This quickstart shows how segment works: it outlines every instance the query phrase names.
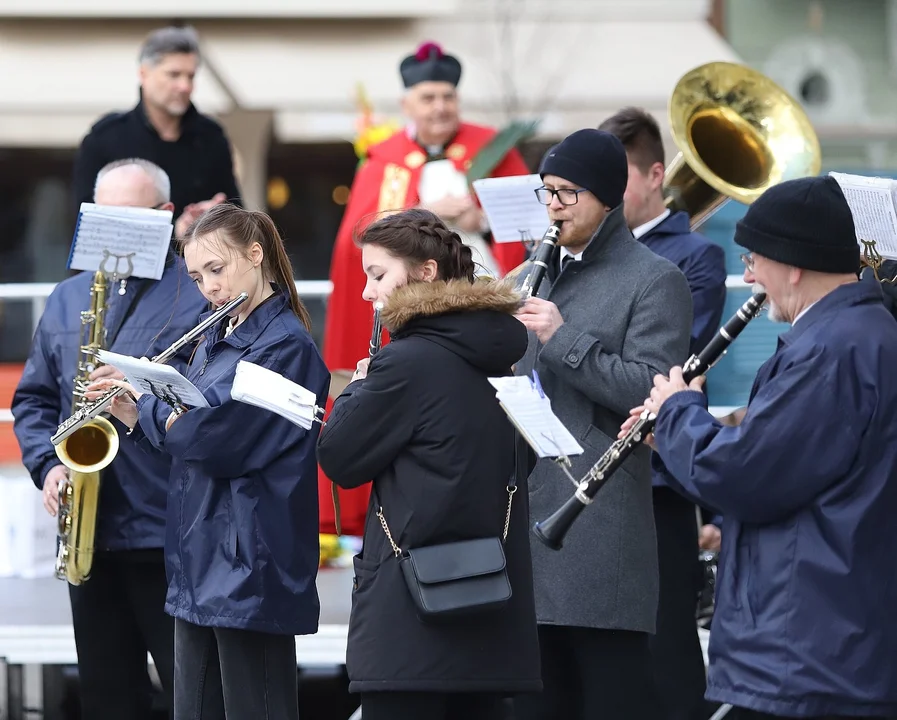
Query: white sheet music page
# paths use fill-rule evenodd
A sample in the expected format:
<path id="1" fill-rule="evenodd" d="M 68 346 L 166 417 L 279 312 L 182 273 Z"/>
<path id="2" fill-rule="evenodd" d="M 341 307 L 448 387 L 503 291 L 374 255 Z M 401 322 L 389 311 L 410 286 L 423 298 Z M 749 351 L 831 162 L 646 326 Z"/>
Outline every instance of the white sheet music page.
<path id="1" fill-rule="evenodd" d="M 530 378 L 525 376 L 489 378 L 489 382 L 496 388 L 498 400 L 510 419 L 540 458 L 554 458 L 582 454 L 584 450 L 552 411 L 550 400 L 537 389 Z"/>
<path id="2" fill-rule="evenodd" d="M 542 186 L 542 180 L 538 174 L 481 179 L 474 181 L 473 186 L 488 220 L 493 237 L 496 242 L 512 242 L 524 240 L 537 240 L 543 236 L 550 223 L 547 208 L 537 200 L 534 190 Z"/>
<path id="3" fill-rule="evenodd" d="M 889 178 L 861 176 L 834 172 L 828 173 L 838 182 L 851 209 L 857 234 L 858 243 L 863 250 L 861 240 L 875 241 L 875 248 L 881 256 L 888 259 L 897 260 L 897 181 Z"/>
<path id="4" fill-rule="evenodd" d="M 154 363 L 146 359 L 132 357 L 100 349 L 98 356 L 99 360 L 120 370 L 131 385 L 141 392 L 163 397 L 168 396 L 188 407 L 209 407 L 209 403 L 198 389 L 173 367 L 162 363 Z"/>
<path id="5" fill-rule="evenodd" d="M 235 400 L 266 409 L 281 416 L 306 429 L 311 427 L 315 419 L 317 410 L 315 393 L 273 371 L 250 362 L 240 361 L 237 367 L 234 383 L 231 392 L 231 397 Z"/>
<path id="6" fill-rule="evenodd" d="M 135 277 L 161 279 L 173 231 L 172 212 L 133 207 L 105 206 L 82 202 L 79 214 L 68 264 L 69 269 L 95 272 L 99 269 L 118 278 Z"/>

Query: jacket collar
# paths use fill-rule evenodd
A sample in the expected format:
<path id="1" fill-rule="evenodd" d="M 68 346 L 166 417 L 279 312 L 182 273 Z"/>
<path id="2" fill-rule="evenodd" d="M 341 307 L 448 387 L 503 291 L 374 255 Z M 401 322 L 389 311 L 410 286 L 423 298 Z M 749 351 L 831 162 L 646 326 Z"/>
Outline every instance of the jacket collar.
<path id="1" fill-rule="evenodd" d="M 199 114 L 192 101 L 181 118 L 180 125 L 180 136 L 182 137 L 190 131 L 194 124 Z M 142 87 L 139 91 L 139 101 L 135 109 L 135 111 L 142 125 L 148 130 L 158 137 L 158 132 L 151 122 L 147 114 L 142 92 Z"/>
<path id="2" fill-rule="evenodd" d="M 638 240 L 643 241 L 653 238 L 660 235 L 681 235 L 691 233 L 690 220 L 688 214 L 682 211 L 673 212 L 657 225 L 641 236 Z"/>
<path id="3" fill-rule="evenodd" d="M 612 252 L 616 248 L 626 243 L 634 241 L 625 220 L 622 203 L 609 212 L 583 252 L 582 261 L 588 263 L 593 262 Z"/>
<path id="4" fill-rule="evenodd" d="M 285 310 L 289 302 L 289 295 L 279 287 L 275 287 L 275 292 L 253 310 L 251 314 L 226 337 L 221 336 L 222 323 L 227 321 L 223 320 L 210 330 L 217 341 L 225 342 L 236 348 L 245 348 L 251 346 L 261 335 L 272 321 Z M 211 315 L 213 311 L 201 315 L 201 320 Z"/>
<path id="5" fill-rule="evenodd" d="M 871 303 L 882 303 L 882 294 L 879 286 L 857 281 L 840 286 L 820 299 L 811 307 L 807 311 L 794 326 L 780 335 L 780 339 L 783 344 L 788 345 L 796 341 L 811 327 L 820 322 L 830 321 L 829 314 L 835 311 L 854 306 Z"/>

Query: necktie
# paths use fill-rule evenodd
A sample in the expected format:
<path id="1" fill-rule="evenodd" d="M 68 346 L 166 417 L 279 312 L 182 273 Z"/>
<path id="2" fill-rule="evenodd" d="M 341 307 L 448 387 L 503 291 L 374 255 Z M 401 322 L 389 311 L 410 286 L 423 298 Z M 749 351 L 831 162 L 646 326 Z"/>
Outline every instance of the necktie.
<path id="1" fill-rule="evenodd" d="M 574 261 L 574 257 L 570 255 L 565 255 L 561 262 L 561 272 L 563 272 L 568 265 L 570 263 Z"/>

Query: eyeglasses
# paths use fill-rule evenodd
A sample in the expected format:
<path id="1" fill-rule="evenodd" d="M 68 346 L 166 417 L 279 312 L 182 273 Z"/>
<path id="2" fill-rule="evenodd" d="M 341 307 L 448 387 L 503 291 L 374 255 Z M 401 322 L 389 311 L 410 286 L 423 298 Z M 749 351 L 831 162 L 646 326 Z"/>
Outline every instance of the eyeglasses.
<path id="1" fill-rule="evenodd" d="M 534 190 L 539 202 L 544 205 L 550 205 L 554 197 L 557 197 L 561 204 L 565 206 L 573 205 L 577 203 L 579 194 L 586 191 L 585 189 L 575 189 L 569 188 L 553 189 L 549 189 L 543 186 Z"/>
<path id="2" fill-rule="evenodd" d="M 740 258 L 748 270 L 753 273 L 754 269 L 754 259 L 751 253 L 744 253 L 740 255 Z"/>

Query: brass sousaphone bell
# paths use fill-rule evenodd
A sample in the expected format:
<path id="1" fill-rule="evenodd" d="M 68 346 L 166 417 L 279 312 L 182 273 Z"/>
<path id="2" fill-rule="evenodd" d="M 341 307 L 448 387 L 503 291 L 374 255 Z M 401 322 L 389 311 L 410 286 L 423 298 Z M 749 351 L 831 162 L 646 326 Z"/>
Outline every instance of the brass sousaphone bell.
<path id="1" fill-rule="evenodd" d="M 820 174 L 821 152 L 815 129 L 799 103 L 775 82 L 753 69 L 732 62 L 712 62 L 693 68 L 679 79 L 669 100 L 669 118 L 672 137 L 679 152 L 666 169 L 664 185 L 667 207 L 688 213 L 692 230 L 696 229 L 731 199 L 749 206 L 767 189 L 783 181 Z M 518 279 L 526 276 L 532 261 L 527 260 L 508 273 L 506 277 Z"/>
<path id="2" fill-rule="evenodd" d="M 667 168 L 664 186 L 668 207 L 689 213 L 692 229 L 697 228 L 730 199 L 749 205 L 767 189 L 783 181 L 820 174 L 821 150 L 812 124 L 799 103 L 771 79 L 750 68 L 730 62 L 712 62 L 689 70 L 676 84 L 669 103 L 670 131 L 679 152 Z"/>

